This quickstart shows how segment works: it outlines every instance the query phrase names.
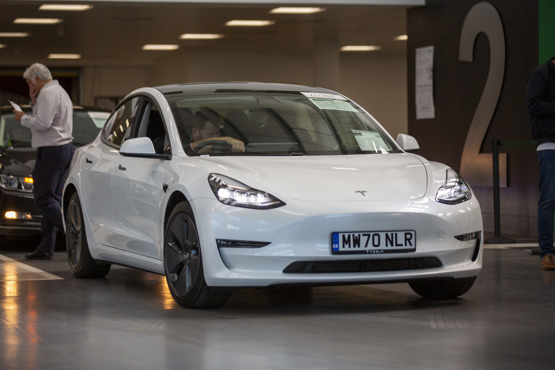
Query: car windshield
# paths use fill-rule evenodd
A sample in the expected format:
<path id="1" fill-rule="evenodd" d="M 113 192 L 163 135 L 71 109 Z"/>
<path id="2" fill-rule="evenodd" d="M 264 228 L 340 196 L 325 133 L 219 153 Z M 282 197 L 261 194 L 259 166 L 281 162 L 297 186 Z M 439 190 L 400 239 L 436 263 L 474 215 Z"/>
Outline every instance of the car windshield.
<path id="1" fill-rule="evenodd" d="M 75 146 L 81 146 L 87 144 L 95 139 L 108 117 L 109 113 L 101 111 L 96 111 L 74 110 L 73 134 Z M 2 147 L 21 148 L 31 148 L 31 130 L 21 125 L 15 118 L 13 113 L 1 114 L 0 121 L 0 142 Z"/>
<path id="2" fill-rule="evenodd" d="M 189 155 L 209 154 L 214 155 L 327 155 L 382 153 L 398 152 L 398 149 L 376 121 L 356 104 L 337 94 L 303 93 L 238 92 L 236 93 L 219 93 L 202 96 L 192 96 L 173 94 L 168 94 L 167 98 L 172 109 L 183 145 Z M 200 130 L 198 115 L 208 111 L 212 121 L 217 120 L 217 127 L 212 129 L 211 138 L 204 148 L 219 148 L 213 151 L 207 150 L 200 151 L 192 150 L 195 146 L 194 129 Z M 220 137 L 231 137 L 244 143 L 244 151 L 223 150 L 217 142 Z"/>

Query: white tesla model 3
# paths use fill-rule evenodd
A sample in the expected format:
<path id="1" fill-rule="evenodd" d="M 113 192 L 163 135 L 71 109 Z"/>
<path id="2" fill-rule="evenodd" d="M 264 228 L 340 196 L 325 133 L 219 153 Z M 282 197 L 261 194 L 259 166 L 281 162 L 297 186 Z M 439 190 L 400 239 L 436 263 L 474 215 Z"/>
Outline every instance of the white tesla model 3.
<path id="1" fill-rule="evenodd" d="M 210 83 L 173 85 L 135 90 L 121 101 L 94 142 L 76 151 L 64 190 L 63 203 L 69 264 L 76 277 L 104 277 L 114 263 L 165 275 L 170 292 L 179 304 L 186 307 L 212 307 L 224 304 L 235 288 L 283 285 L 317 285 L 407 282 L 418 295 L 430 298 L 453 298 L 468 292 L 482 267 L 482 223 L 480 205 L 469 186 L 450 168 L 412 153 L 419 148 L 415 138 L 400 134 L 395 141 L 373 117 L 349 98 L 330 90 L 296 85 L 256 83 Z"/>

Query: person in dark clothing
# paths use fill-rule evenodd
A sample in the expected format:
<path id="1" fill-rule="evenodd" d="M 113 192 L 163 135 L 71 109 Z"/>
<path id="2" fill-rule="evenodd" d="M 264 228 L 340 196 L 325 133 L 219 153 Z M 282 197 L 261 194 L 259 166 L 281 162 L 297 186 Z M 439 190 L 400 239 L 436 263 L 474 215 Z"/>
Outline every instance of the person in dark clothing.
<path id="1" fill-rule="evenodd" d="M 541 267 L 545 270 L 555 270 L 555 249 L 553 244 L 555 202 L 555 58 L 551 57 L 546 63 L 539 66 L 532 71 L 527 84 L 526 99 L 527 109 L 530 115 L 530 122 L 533 137 L 536 141 L 540 173 L 540 195 L 538 205 L 538 242 L 540 249 Z"/>

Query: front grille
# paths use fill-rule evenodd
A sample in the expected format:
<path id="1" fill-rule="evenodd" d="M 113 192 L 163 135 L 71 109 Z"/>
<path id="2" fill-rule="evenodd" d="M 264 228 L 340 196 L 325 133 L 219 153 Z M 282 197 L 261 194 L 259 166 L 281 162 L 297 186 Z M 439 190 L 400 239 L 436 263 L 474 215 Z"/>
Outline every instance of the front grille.
<path id="1" fill-rule="evenodd" d="M 443 265 L 437 257 L 418 257 L 416 258 L 397 258 L 393 259 L 353 260 L 329 261 L 303 261 L 293 262 L 282 271 L 285 273 L 346 273 L 369 272 L 397 271 L 406 270 L 417 270 L 441 267 Z"/>

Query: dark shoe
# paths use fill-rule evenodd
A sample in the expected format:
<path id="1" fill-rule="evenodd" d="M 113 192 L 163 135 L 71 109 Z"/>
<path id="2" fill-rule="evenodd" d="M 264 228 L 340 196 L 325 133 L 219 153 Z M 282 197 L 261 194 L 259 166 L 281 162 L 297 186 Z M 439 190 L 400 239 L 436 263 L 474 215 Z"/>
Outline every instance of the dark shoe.
<path id="1" fill-rule="evenodd" d="M 33 251 L 35 252 L 25 254 L 25 258 L 29 260 L 52 260 L 52 255 L 46 254 L 45 252 L 41 251 Z"/>
<path id="2" fill-rule="evenodd" d="M 543 270 L 555 270 L 555 259 L 554 255 L 550 254 L 546 254 L 541 260 L 541 266 Z"/>

